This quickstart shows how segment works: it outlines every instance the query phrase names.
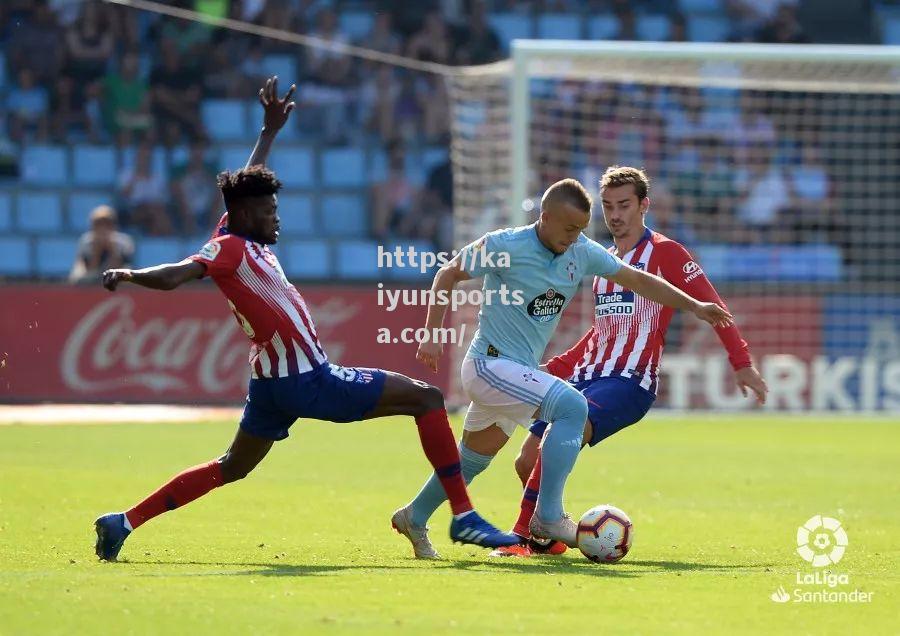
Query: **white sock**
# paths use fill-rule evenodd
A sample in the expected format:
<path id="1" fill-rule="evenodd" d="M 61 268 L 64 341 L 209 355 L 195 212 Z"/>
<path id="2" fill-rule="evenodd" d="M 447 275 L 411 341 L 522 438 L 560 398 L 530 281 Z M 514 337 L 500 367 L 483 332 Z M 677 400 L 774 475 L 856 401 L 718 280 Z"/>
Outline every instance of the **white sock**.
<path id="1" fill-rule="evenodd" d="M 470 514 L 474 512 L 474 510 L 471 510 L 458 514 L 453 515 L 453 519 L 457 520 L 461 519 Z"/>
<path id="2" fill-rule="evenodd" d="M 123 513 L 124 525 L 125 529 L 129 531 L 129 532 L 133 531 L 133 528 L 126 514 Z"/>

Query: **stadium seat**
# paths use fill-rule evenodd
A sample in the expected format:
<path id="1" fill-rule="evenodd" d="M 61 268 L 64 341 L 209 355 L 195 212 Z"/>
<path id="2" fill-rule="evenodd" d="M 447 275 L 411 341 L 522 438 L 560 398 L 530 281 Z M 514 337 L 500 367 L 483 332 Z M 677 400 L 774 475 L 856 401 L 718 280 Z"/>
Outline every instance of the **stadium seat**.
<path id="1" fill-rule="evenodd" d="M 299 194 L 279 193 L 278 198 L 278 210 L 281 226 L 281 235 L 288 236 L 308 237 L 316 233 L 315 214 L 315 209 L 312 196 L 308 194 Z"/>
<path id="2" fill-rule="evenodd" d="M 326 187 L 360 187 L 366 184 L 366 161 L 364 153 L 361 149 L 354 147 L 334 148 L 324 150 L 320 155 L 320 165 L 321 183 Z"/>
<path id="3" fill-rule="evenodd" d="M 615 37 L 619 29 L 619 23 L 617 18 L 613 14 L 596 15 L 588 20 L 588 37 L 593 40 L 607 40 Z"/>
<path id="4" fill-rule="evenodd" d="M 31 241 L 23 237 L 0 237 L 0 276 L 28 276 L 32 274 L 31 251 Z"/>
<path id="5" fill-rule="evenodd" d="M 114 147 L 106 146 L 76 145 L 73 149 L 72 157 L 73 177 L 74 184 L 85 186 L 105 186 L 114 185 L 117 173 L 116 158 Z"/>
<path id="6" fill-rule="evenodd" d="M 687 23 L 687 29 L 690 40 L 700 42 L 720 42 L 725 40 L 729 34 L 731 29 L 728 19 L 724 17 L 701 15 L 688 16 Z"/>
<path id="7" fill-rule="evenodd" d="M 79 191 L 75 192 L 71 192 L 68 199 L 67 213 L 67 226 L 70 231 L 80 233 L 86 231 L 90 228 L 90 222 L 89 217 L 92 210 L 101 205 L 113 205 L 115 201 L 115 195 L 109 192 L 99 191 Z"/>
<path id="8" fill-rule="evenodd" d="M 21 158 L 21 182 L 30 185 L 53 186 L 67 185 L 68 179 L 67 153 L 65 148 L 60 146 L 37 145 L 27 147 L 23 150 Z"/>
<path id="9" fill-rule="evenodd" d="M 288 89 L 292 83 L 296 83 L 298 80 L 296 57 L 290 55 L 276 54 L 265 56 L 262 61 L 262 66 L 264 73 L 267 77 L 278 76 L 279 80 L 279 94 Z"/>
<path id="10" fill-rule="evenodd" d="M 62 217 L 62 208 L 59 195 L 52 192 L 19 192 L 17 199 L 17 226 L 20 231 L 31 233 L 38 233 L 51 234 L 61 232 L 63 228 Z"/>
<path id="11" fill-rule="evenodd" d="M 882 40 L 884 44 L 893 45 L 900 45 L 900 16 L 891 16 L 884 20 L 882 28 Z"/>
<path id="12" fill-rule="evenodd" d="M 189 256 L 193 249 L 200 246 L 185 246 L 181 240 L 173 238 L 152 238 L 146 237 L 135 240 L 136 248 L 134 267 L 139 268 L 166 263 L 176 263 Z"/>
<path id="13" fill-rule="evenodd" d="M 527 15 L 516 13 L 499 13 L 491 14 L 488 18 L 489 24 L 497 34 L 505 51 L 509 51 L 512 40 L 519 39 L 529 38 L 533 36 L 533 27 L 531 17 Z"/>
<path id="14" fill-rule="evenodd" d="M 77 251 L 78 237 L 50 237 L 37 240 L 36 261 L 36 268 L 38 275 L 45 277 L 66 277 L 70 271 Z"/>
<path id="15" fill-rule="evenodd" d="M 285 242 L 277 247 L 277 252 L 286 274 L 290 278 L 320 279 L 332 277 L 331 246 L 326 240 L 294 240 Z"/>
<path id="16" fill-rule="evenodd" d="M 641 16 L 636 22 L 636 28 L 639 39 L 647 41 L 666 41 L 669 37 L 671 25 L 668 17 L 664 15 L 649 14 Z"/>
<path id="17" fill-rule="evenodd" d="M 348 240 L 337 243 L 336 266 L 336 273 L 339 278 L 350 279 L 375 279 L 382 277 L 382 271 L 378 268 L 377 257 L 377 242 L 366 240 Z"/>
<path id="18" fill-rule="evenodd" d="M 284 146 L 272 153 L 269 164 L 286 187 L 301 188 L 309 188 L 315 186 L 314 164 L 313 153 L 309 148 Z M 244 152 L 249 156 L 249 150 Z"/>
<path id="19" fill-rule="evenodd" d="M 678 0 L 679 10 L 683 13 L 723 13 L 724 9 L 723 4 L 723 0 Z"/>
<path id="20" fill-rule="evenodd" d="M 324 232 L 327 236 L 356 237 L 364 236 L 368 233 L 367 202 L 362 195 L 337 194 L 323 196 L 321 200 L 320 213 L 321 224 Z"/>
<path id="21" fill-rule="evenodd" d="M 218 166 L 220 170 L 235 170 L 245 166 L 252 150 L 245 146 L 226 146 L 220 148 L 218 160 Z"/>
<path id="22" fill-rule="evenodd" d="M 427 147 L 423 150 L 421 162 L 425 168 L 426 174 L 439 165 L 443 164 L 449 157 L 448 149 L 444 147 Z"/>
<path id="23" fill-rule="evenodd" d="M 362 11 L 342 11 L 339 20 L 339 31 L 347 36 L 351 41 L 356 42 L 368 35 L 372 28 L 374 19 L 372 12 Z"/>
<path id="24" fill-rule="evenodd" d="M 546 39 L 575 40 L 582 38 L 582 24 L 580 16 L 569 14 L 561 14 L 550 13 L 539 16 L 537 23 L 537 38 Z"/>
<path id="25" fill-rule="evenodd" d="M 151 162 L 154 171 L 165 179 L 168 179 L 168 166 L 167 153 L 165 148 L 161 146 L 157 146 L 153 149 Z M 120 151 L 119 164 L 120 171 L 134 165 L 137 148 L 133 146 L 124 148 Z"/>
<path id="26" fill-rule="evenodd" d="M 203 102 L 201 108 L 204 125 L 209 136 L 216 141 L 240 141 L 248 138 L 246 106 L 242 100 L 214 99 L 208 99 Z"/>
<path id="27" fill-rule="evenodd" d="M 10 194 L 6 192 L 0 192 L 0 232 L 9 232 L 12 228 L 12 198 Z"/>
<path id="28" fill-rule="evenodd" d="M 437 265 L 423 273 L 418 265 L 413 267 L 404 262 L 404 267 L 397 266 L 391 267 L 387 273 L 389 279 L 393 280 L 409 282 L 430 282 L 437 269 Z M 392 245 L 385 245 L 385 251 L 393 251 L 396 246 L 400 246 L 404 254 L 410 246 L 414 249 L 417 254 L 421 254 L 425 252 L 435 252 L 436 248 L 430 241 L 418 240 L 402 240 Z"/>

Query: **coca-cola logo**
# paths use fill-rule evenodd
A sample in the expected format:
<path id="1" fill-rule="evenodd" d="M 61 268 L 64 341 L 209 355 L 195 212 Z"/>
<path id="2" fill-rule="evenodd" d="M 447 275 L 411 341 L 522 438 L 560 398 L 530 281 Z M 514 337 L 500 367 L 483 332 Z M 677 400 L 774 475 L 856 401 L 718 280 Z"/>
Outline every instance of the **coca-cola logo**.
<path id="1" fill-rule="evenodd" d="M 158 393 L 175 393 L 201 390 L 212 395 L 234 392 L 236 386 L 243 386 L 249 374 L 246 340 L 231 317 L 223 312 L 222 319 L 205 320 L 199 317 L 165 318 L 154 312 L 148 316 L 137 316 L 134 299 L 127 295 L 120 295 L 101 302 L 85 314 L 77 323 L 66 340 L 61 357 L 61 373 L 66 386 L 81 392 L 97 392 L 137 385 Z"/>

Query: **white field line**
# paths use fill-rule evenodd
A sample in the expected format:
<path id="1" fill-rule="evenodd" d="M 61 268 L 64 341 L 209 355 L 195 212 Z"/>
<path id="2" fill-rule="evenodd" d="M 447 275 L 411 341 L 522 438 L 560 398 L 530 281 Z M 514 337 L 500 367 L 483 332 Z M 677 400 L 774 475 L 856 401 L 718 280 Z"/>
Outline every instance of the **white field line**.
<path id="1" fill-rule="evenodd" d="M 199 407 L 166 405 L 84 404 L 44 404 L 40 405 L 0 405 L 0 425 L 24 424 L 37 425 L 128 423 L 192 422 L 214 420 L 230 420 L 236 422 L 240 419 L 241 409 L 229 407 Z"/>

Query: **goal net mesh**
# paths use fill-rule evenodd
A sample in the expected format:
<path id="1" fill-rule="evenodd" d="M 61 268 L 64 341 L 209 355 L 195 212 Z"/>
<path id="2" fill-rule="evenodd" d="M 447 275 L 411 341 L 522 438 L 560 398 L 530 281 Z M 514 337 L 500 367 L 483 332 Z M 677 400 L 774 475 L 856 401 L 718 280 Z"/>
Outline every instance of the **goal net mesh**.
<path id="1" fill-rule="evenodd" d="M 647 226 L 685 244 L 730 306 L 762 372 L 772 386 L 772 409 L 900 409 L 900 334 L 898 328 L 900 277 L 900 55 L 893 61 L 860 61 L 853 55 L 746 61 L 709 54 L 702 59 L 595 54 L 527 56 L 527 195 L 524 201 L 514 200 L 511 157 L 512 62 L 476 69 L 448 78 L 452 105 L 455 243 L 458 248 L 490 230 L 536 219 L 542 189 L 561 178 L 576 177 L 598 198 L 598 179 L 607 167 L 618 164 L 644 167 L 652 180 Z M 750 405 L 736 390 L 725 354 L 713 331 L 690 316 L 677 315 L 670 328 L 663 361 L 659 405 L 742 410 Z M 546 351 L 549 357 L 571 346 L 591 324 L 593 304 L 587 280 Z M 604 245 L 611 244 L 598 203 L 589 232 Z M 477 307 L 456 314 L 455 318 L 475 328 Z M 466 347 L 453 347 L 456 370 Z M 465 401 L 456 388 L 455 402 Z"/>

